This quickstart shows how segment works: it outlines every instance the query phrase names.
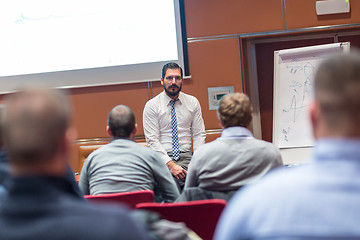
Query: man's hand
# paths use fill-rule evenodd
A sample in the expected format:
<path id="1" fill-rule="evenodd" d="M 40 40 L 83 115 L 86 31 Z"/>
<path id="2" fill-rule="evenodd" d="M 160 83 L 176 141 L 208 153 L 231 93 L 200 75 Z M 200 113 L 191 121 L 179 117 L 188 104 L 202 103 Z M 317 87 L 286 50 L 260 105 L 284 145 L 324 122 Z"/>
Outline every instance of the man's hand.
<path id="1" fill-rule="evenodd" d="M 187 171 L 178 165 L 173 162 L 174 161 L 169 161 L 167 164 L 168 167 L 173 176 L 177 178 L 179 180 L 185 178 L 185 177 L 187 173 Z"/>

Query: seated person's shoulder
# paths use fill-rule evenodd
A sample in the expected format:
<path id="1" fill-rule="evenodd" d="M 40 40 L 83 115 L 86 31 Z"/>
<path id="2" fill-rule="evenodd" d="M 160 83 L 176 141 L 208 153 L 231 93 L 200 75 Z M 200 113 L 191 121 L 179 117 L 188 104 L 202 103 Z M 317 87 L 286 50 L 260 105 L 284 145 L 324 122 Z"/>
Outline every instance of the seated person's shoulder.
<path id="1" fill-rule="evenodd" d="M 206 161 L 209 157 L 213 156 L 226 155 L 229 150 L 227 143 L 220 141 L 222 140 L 217 139 L 216 140 L 204 144 L 200 146 L 194 151 L 193 155 L 193 159 L 196 159 L 196 161 L 202 160 L 200 161 Z"/>
<path id="2" fill-rule="evenodd" d="M 293 168 L 283 167 L 279 167 L 271 171 L 266 175 L 259 181 L 249 185 L 248 187 L 244 187 L 244 193 L 248 194 L 254 198 L 258 198 L 259 194 L 267 193 L 271 193 L 271 197 L 278 197 L 280 194 L 285 196 L 284 201 L 288 199 L 297 195 L 301 190 L 303 185 L 312 180 L 306 180 L 305 175 L 306 177 L 306 165 L 304 166 L 298 166 Z"/>
<path id="3" fill-rule="evenodd" d="M 220 149 L 224 149 L 226 145 L 226 143 L 224 143 L 218 138 L 210 142 L 203 144 L 197 148 L 195 152 L 216 152 Z"/>
<path id="4" fill-rule="evenodd" d="M 255 145 L 256 143 L 255 147 L 256 146 L 270 152 L 273 152 L 275 154 L 280 155 L 280 151 L 279 150 L 273 143 L 258 139 L 254 138 L 252 140 Z"/>
<path id="5" fill-rule="evenodd" d="M 95 148 L 97 148 L 89 154 L 86 159 L 86 161 L 90 161 L 88 160 L 92 159 L 98 155 L 104 153 L 102 152 L 107 152 L 107 145 L 108 144 L 94 147 Z"/>
<path id="6" fill-rule="evenodd" d="M 137 143 L 139 146 L 137 148 L 138 153 L 146 157 L 153 159 L 155 161 L 160 161 L 162 162 L 160 154 L 151 148 Z"/>

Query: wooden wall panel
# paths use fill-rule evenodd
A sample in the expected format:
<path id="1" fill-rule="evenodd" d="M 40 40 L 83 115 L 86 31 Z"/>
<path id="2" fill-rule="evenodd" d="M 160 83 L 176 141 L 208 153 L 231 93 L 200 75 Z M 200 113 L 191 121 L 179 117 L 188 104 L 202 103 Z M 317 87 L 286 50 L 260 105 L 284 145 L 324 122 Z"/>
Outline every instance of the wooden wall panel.
<path id="1" fill-rule="evenodd" d="M 188 37 L 197 37 L 244 33 L 278 30 L 282 30 L 283 28 L 281 0 L 225 0 L 221 1 L 217 0 L 184 0 L 185 4 L 185 9 L 187 33 Z"/>
<path id="2" fill-rule="evenodd" d="M 139 128 L 137 135 L 143 135 L 142 120 L 142 111 L 145 104 L 148 99 L 148 94 L 147 83 L 137 83 L 135 84 L 128 84 L 77 89 L 71 90 L 71 98 L 73 106 L 73 124 L 76 128 L 78 132 L 78 139 L 89 138 L 108 137 L 105 129 L 106 125 L 107 117 L 111 109 L 117 105 L 121 104 L 126 105 L 134 111 Z"/>
<path id="3" fill-rule="evenodd" d="M 287 28 L 290 29 L 303 28 L 321 26 L 335 25 L 356 23 L 360 23 L 360 1 L 354 0 L 350 0 L 350 13 L 336 14 L 317 16 L 316 11 L 316 0 L 285 0 L 286 10 L 286 16 Z"/>
<path id="4" fill-rule="evenodd" d="M 211 87 L 234 86 L 234 91 L 241 91 L 240 65 L 239 61 L 238 44 L 238 39 L 225 39 L 221 40 L 205 41 L 188 43 L 190 71 L 192 78 L 184 80 L 183 91 L 184 92 L 197 97 L 200 102 L 206 129 L 220 129 L 215 110 L 209 110 L 208 97 L 208 88 Z M 163 91 L 163 86 L 159 82 L 154 84 L 154 96 Z"/>

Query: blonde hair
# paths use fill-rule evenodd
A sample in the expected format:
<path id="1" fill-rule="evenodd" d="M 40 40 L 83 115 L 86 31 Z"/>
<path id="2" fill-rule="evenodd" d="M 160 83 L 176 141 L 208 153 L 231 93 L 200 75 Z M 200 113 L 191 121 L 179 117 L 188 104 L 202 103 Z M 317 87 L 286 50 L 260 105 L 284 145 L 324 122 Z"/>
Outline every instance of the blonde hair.
<path id="1" fill-rule="evenodd" d="M 239 93 L 235 93 L 233 94 L 229 94 L 224 96 L 220 101 L 218 112 L 219 118 L 224 128 L 235 126 L 247 127 L 250 123 L 252 119 L 252 107 L 249 98 L 245 94 Z"/>

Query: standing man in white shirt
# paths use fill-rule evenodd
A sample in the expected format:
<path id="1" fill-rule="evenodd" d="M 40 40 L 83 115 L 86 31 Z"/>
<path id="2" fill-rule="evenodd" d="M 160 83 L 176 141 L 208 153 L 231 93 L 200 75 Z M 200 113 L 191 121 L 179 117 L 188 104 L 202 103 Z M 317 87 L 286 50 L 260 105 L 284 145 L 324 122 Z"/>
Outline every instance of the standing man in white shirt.
<path id="1" fill-rule="evenodd" d="M 181 92 L 183 81 L 183 72 L 181 67 L 177 64 L 172 62 L 164 65 L 162 71 L 161 83 L 165 90 L 146 103 L 143 113 L 143 126 L 146 139 L 148 146 L 161 154 L 163 162 L 167 165 L 170 171 L 174 177 L 180 189 L 183 187 L 187 172 L 187 168 L 192 156 L 192 143 L 193 145 L 193 150 L 205 143 L 205 129 L 199 102 L 195 97 Z"/>

